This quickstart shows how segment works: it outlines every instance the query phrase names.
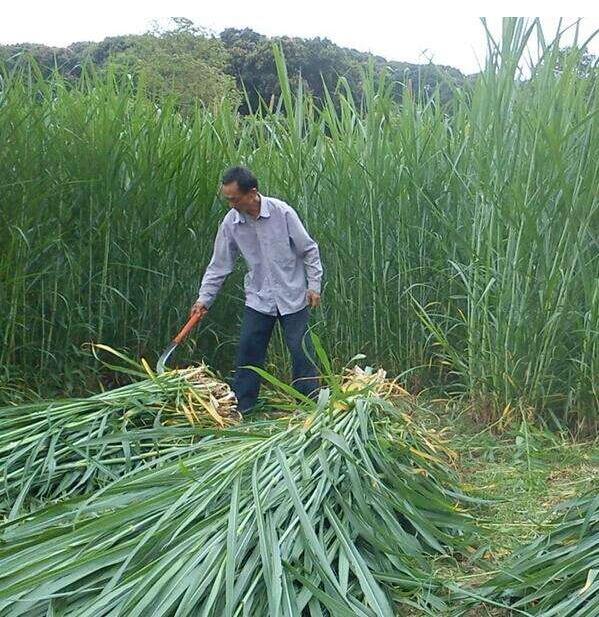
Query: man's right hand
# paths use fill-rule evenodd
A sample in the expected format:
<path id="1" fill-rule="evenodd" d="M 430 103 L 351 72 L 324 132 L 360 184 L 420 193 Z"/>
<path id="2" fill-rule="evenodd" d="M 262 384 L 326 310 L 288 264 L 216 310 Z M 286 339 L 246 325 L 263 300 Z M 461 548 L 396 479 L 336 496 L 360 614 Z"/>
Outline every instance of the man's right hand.
<path id="1" fill-rule="evenodd" d="M 191 308 L 190 313 L 190 317 L 194 315 L 199 313 L 201 319 L 202 318 L 206 315 L 207 311 L 208 313 L 208 308 L 201 302 L 200 301 L 196 301 Z"/>

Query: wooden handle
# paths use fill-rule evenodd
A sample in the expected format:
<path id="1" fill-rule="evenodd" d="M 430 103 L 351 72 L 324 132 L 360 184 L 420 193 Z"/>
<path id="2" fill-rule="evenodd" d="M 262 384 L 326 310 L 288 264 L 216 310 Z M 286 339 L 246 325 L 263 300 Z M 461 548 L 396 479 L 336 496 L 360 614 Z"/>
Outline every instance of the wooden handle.
<path id="1" fill-rule="evenodd" d="M 202 313 L 196 312 L 190 318 L 177 335 L 173 340 L 176 344 L 180 344 L 187 336 L 191 331 L 199 322 L 204 316 Z"/>

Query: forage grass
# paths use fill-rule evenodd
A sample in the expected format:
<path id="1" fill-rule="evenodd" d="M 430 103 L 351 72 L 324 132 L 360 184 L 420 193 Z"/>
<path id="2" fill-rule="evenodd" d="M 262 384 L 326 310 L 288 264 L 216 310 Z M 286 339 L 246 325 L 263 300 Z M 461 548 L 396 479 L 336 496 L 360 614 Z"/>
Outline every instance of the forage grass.
<path id="1" fill-rule="evenodd" d="M 430 555 L 453 557 L 470 554 L 477 526 L 467 512 L 468 498 L 461 492 L 446 458 L 442 441 L 412 421 L 409 399 L 386 399 L 390 385 L 381 382 L 382 375 L 367 372 L 334 384 L 332 375 L 317 401 L 294 402 L 295 413 L 285 419 L 258 422 L 223 430 L 193 446 L 180 448 L 178 461 L 168 457 L 158 466 L 134 470 L 87 497 L 70 499 L 0 526 L 0 610 L 9 615 L 43 615 L 53 611 L 83 615 L 173 615 L 269 615 L 280 617 L 306 615 L 393 616 L 398 606 L 415 607 L 435 616 L 446 609 L 441 588 L 429 567 Z M 280 397 L 294 395 L 287 390 Z"/>
<path id="2" fill-rule="evenodd" d="M 516 551 L 514 555 L 506 560 L 500 572 L 494 576 L 480 589 L 472 594 L 492 604 L 505 606 L 521 613 L 546 617 L 593 617 L 599 610 L 599 498 L 594 492 L 558 505 L 548 532 Z"/>
<path id="3" fill-rule="evenodd" d="M 123 370 L 137 375 L 137 381 L 123 387 L 86 398 L 35 402 L 0 408 L 0 514 L 12 520 L 42 503 L 91 492 L 137 467 L 150 465 L 159 457 L 178 453 L 180 448 L 191 445 L 204 434 L 201 429 L 230 425 L 239 419 L 234 396 L 228 386 L 216 378 L 205 366 L 149 376 L 140 365 L 130 362 Z"/>
<path id="4" fill-rule="evenodd" d="M 208 262 L 217 226 L 225 211 L 216 198 L 221 171 L 229 164 L 246 163 L 258 174 L 263 192 L 290 201 L 320 245 L 326 271 L 321 334 L 336 363 L 359 352 L 397 372 L 406 370 L 412 388 L 437 387 L 500 415 L 505 408 L 532 408 L 540 419 L 553 423 L 596 424 L 598 392 L 599 263 L 597 257 L 599 156 L 597 70 L 580 71 L 583 41 L 567 54 L 560 49 L 560 33 L 549 39 L 536 20 L 506 19 L 500 41 L 489 40 L 486 66 L 446 103 L 406 89 L 400 106 L 392 101 L 390 80 L 364 75 L 364 98 L 355 101 L 343 79 L 318 107 L 304 88 L 291 89 L 280 50 L 274 51 L 281 82 L 281 100 L 244 118 L 225 105 L 181 115 L 173 98 L 157 104 L 119 75 L 100 76 L 88 71 L 79 82 L 69 85 L 56 76 L 44 81 L 33 66 L 3 77 L 0 87 L 0 212 L 0 360 L 7 393 L 16 377 L 42 392 L 69 382 L 76 392 L 90 368 L 80 344 L 97 339 L 151 359 L 160 352 L 194 300 L 201 272 Z M 242 299 L 240 272 L 235 272 L 188 352 L 222 370 L 230 370 Z M 536 43 L 542 57 L 521 73 L 527 43 Z M 273 353 L 278 365 L 283 352 L 280 339 Z"/>

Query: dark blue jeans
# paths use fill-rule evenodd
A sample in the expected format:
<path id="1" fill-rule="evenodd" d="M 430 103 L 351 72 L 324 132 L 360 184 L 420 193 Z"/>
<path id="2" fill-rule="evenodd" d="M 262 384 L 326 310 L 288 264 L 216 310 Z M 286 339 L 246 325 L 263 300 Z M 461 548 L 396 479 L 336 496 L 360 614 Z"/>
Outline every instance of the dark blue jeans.
<path id="1" fill-rule="evenodd" d="M 238 408 L 243 413 L 255 405 L 260 388 L 261 378 L 255 371 L 241 367 L 249 365 L 263 368 L 268 345 L 276 322 L 280 322 L 285 342 L 291 354 L 293 387 L 307 396 L 318 390 L 317 368 L 308 356 L 315 358 L 312 342 L 307 332 L 309 313 L 308 307 L 292 314 L 273 316 L 261 313 L 246 305 L 243 317 L 233 385 L 233 389 L 238 400 Z M 304 350 L 304 346 L 308 354 Z"/>

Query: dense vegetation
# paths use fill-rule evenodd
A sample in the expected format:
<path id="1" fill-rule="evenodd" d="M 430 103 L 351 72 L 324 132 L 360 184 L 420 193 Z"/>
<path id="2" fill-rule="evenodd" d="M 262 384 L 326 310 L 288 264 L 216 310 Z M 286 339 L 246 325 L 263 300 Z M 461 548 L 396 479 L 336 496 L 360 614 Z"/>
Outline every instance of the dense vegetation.
<path id="1" fill-rule="evenodd" d="M 599 608 L 599 516 L 597 438 L 567 428 L 593 429 L 597 422 L 599 329 L 597 67 L 582 45 L 567 49 L 545 42 L 535 22 L 507 18 L 501 42 L 490 39 L 486 70 L 469 83 L 445 82 L 451 90 L 398 87 L 393 73 L 371 61 L 337 81 L 332 71 L 316 89 L 303 51 L 294 57 L 287 43 L 267 48 L 278 81 L 253 87 L 243 102 L 222 45 L 245 45 L 256 33 L 226 31 L 216 41 L 182 21 L 174 32 L 141 36 L 103 62 L 91 61 L 57 72 L 25 56 L 11 57 L 0 76 L 0 323 L 0 615 L 85 615 L 353 617 L 513 615 L 595 617 Z M 268 383 L 261 409 L 241 419 L 230 386 L 204 365 L 155 374 L 150 365 L 186 317 L 226 206 L 217 197 L 222 169 L 243 162 L 257 171 L 263 191 L 293 203 L 321 247 L 325 268 L 324 306 L 314 314 L 314 345 L 322 371 L 322 390 L 314 401 L 267 372 L 258 370 Z M 176 355 L 180 363 L 204 359 L 225 373 L 230 369 L 243 299 L 240 264 L 192 341 Z M 543 55 L 523 79 L 523 49 L 536 35 Z M 276 340 L 268 369 L 284 369 L 281 340 Z M 392 372 L 354 366 L 361 353 Z M 97 341 L 146 357 L 140 362 Z M 443 399 L 410 395 L 429 387 Z M 249 47 L 238 56 L 257 61 Z"/>
<path id="2" fill-rule="evenodd" d="M 100 42 L 76 42 L 63 49 L 36 44 L 0 45 L 0 58 L 4 58 L 9 69 L 15 66 L 25 57 L 36 59 L 43 74 L 48 77 L 55 69 L 69 80 L 77 80 L 86 66 L 92 66 L 102 72 L 115 66 L 134 75 L 142 74 L 153 95 L 157 96 L 176 92 L 180 103 L 189 105 L 198 100 L 207 103 L 219 102 L 223 97 L 234 103 L 240 103 L 239 112 L 246 113 L 257 108 L 261 100 L 269 103 L 282 92 L 272 51 L 273 44 L 280 45 L 285 55 L 291 85 L 295 88 L 299 83 L 319 101 L 323 101 L 325 89 L 334 90 L 340 76 L 345 78 L 354 96 L 360 97 L 363 92 L 363 70 L 371 65 L 377 80 L 384 72 L 391 78 L 393 99 L 400 101 L 405 87 L 431 95 L 438 87 L 444 101 L 451 96 L 450 83 L 461 84 L 468 80 L 459 70 L 430 63 L 421 65 L 392 61 L 371 54 L 337 46 L 329 40 L 321 38 L 307 39 L 283 36 L 270 38 L 248 29 L 227 28 L 216 37 L 184 18 L 173 18 L 172 28 L 157 28 L 143 35 L 125 35 L 108 37 Z"/>
<path id="3" fill-rule="evenodd" d="M 161 98 L 114 67 L 105 72 L 85 71 L 75 80 L 43 75 L 31 63 L 4 76 L 0 96 L 0 176 L 3 182 L 0 197 L 0 321 L 3 398 L 31 388 L 38 392 L 82 390 L 94 379 L 84 342 L 100 341 L 153 360 L 185 317 L 211 252 L 216 227 L 226 208 L 217 199 L 220 173 L 230 163 L 247 163 L 259 175 L 264 193 L 282 197 L 296 208 L 321 246 L 325 268 L 324 309 L 314 317 L 327 349 L 341 363 L 359 351 L 396 373 L 403 372 L 411 389 L 433 386 L 468 398 L 481 409 L 511 417 L 534 409 L 546 418 L 596 418 L 599 304 L 597 226 L 599 172 L 596 68 L 581 69 L 583 48 L 562 53 L 558 40 L 548 45 L 526 81 L 519 78 L 523 49 L 537 26 L 506 20 L 502 42 L 491 42 L 486 68 L 470 87 L 454 87 L 449 102 L 406 91 L 399 106 L 394 100 L 392 80 L 364 71 L 361 96 L 355 99 L 347 79 L 340 79 L 335 98 L 324 88 L 318 104 L 299 81 L 293 89 L 279 47 L 273 50 L 282 94 L 275 105 L 262 107 L 252 115 L 240 115 L 230 101 L 216 106 L 181 107 L 177 97 Z M 240 271 L 232 276 L 197 337 L 193 358 L 204 354 L 213 367 L 229 371 L 242 299 Z"/>

